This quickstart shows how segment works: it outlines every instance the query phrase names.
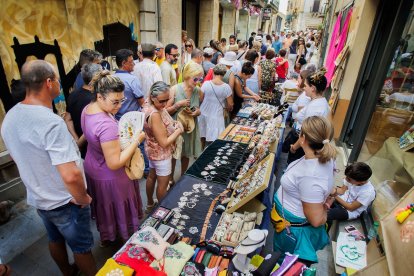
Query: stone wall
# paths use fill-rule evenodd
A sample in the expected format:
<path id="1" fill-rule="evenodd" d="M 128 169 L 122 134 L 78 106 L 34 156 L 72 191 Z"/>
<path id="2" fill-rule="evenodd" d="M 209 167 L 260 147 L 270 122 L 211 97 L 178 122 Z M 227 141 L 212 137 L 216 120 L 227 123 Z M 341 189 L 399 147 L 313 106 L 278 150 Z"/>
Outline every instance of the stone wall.
<path id="1" fill-rule="evenodd" d="M 222 26 L 221 35 L 228 40 L 229 36 L 233 34 L 234 34 L 234 30 L 236 19 L 236 13 L 235 9 L 225 8 L 223 8 L 223 13 Z"/>
<path id="2" fill-rule="evenodd" d="M 172 43 L 178 46 L 181 53 L 181 41 L 182 19 L 182 1 L 178 0 L 161 0 L 159 9 L 160 17 L 160 28 L 159 40 L 165 45 Z M 152 1 L 156 0 L 149 0 Z"/>
<path id="3" fill-rule="evenodd" d="M 141 42 L 150 43 L 155 43 L 158 39 L 158 29 L 157 6 L 157 1 L 151 0 L 141 0 L 139 7 L 140 13 L 139 11 L 140 33 L 141 35 L 140 40 Z"/>
<path id="4" fill-rule="evenodd" d="M 198 44 L 200 48 L 208 43 L 212 39 L 218 39 L 219 11 L 219 0 L 200 0 L 200 8 L 199 31 L 199 40 Z"/>

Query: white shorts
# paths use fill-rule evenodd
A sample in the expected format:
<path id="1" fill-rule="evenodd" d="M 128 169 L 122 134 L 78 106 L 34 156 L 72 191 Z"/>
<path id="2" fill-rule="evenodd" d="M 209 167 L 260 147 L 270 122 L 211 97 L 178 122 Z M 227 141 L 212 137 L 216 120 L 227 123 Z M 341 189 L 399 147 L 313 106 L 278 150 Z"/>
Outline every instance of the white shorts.
<path id="1" fill-rule="evenodd" d="M 172 160 L 170 157 L 169 159 L 161 160 L 155 161 L 157 160 L 149 160 L 149 167 L 155 169 L 157 177 L 158 176 L 167 176 L 171 174 L 171 167 L 172 165 L 171 160 Z"/>

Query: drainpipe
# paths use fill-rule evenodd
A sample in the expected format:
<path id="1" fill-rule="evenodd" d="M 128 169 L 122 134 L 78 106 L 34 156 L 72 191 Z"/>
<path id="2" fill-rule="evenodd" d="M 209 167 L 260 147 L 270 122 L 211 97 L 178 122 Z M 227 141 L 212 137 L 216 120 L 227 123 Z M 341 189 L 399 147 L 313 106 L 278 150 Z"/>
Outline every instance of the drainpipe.
<path id="1" fill-rule="evenodd" d="M 156 10 L 157 26 L 157 41 L 162 41 L 162 30 L 160 20 L 161 22 L 160 15 L 160 0 L 157 0 L 156 3 Z"/>

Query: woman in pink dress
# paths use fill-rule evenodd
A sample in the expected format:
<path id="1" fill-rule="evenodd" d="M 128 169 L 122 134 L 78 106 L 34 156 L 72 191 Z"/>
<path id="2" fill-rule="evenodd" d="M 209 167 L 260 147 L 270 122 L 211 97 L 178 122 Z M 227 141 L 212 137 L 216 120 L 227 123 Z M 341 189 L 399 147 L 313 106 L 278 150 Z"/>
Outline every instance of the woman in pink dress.
<path id="1" fill-rule="evenodd" d="M 125 100 L 124 95 L 124 84 L 118 77 L 111 75 L 109 71 L 102 71 L 94 77 L 92 81 L 95 98 L 83 111 L 81 117 L 81 126 L 85 137 L 88 143 L 87 152 L 84 163 L 85 173 L 88 185 L 88 191 L 92 198 L 92 217 L 96 217 L 97 228 L 100 234 L 101 246 L 106 246 L 110 241 L 114 241 L 119 236 L 125 241 L 138 229 L 139 221 L 144 216 L 138 181 L 129 180 L 124 168 L 125 164 L 131 157 L 135 150 L 145 137 L 143 132 L 137 133 L 133 143 L 121 152 L 118 131 L 118 123 L 114 117 Z"/>
<path id="2" fill-rule="evenodd" d="M 149 165 L 150 169 L 146 184 L 147 199 L 148 204 L 146 210 L 147 214 L 154 208 L 157 203 L 153 198 L 153 194 L 155 189 L 155 182 L 157 182 L 156 196 L 159 202 L 167 192 L 168 185 L 171 172 L 172 153 L 175 145 L 176 138 L 184 131 L 181 123 L 174 121 L 165 108 L 169 99 L 170 89 L 168 85 L 161 81 L 154 83 L 150 89 L 150 94 L 148 100 L 149 104 L 145 109 L 145 118 L 144 129 L 147 136 L 145 143 L 145 148 L 149 161 Z"/>

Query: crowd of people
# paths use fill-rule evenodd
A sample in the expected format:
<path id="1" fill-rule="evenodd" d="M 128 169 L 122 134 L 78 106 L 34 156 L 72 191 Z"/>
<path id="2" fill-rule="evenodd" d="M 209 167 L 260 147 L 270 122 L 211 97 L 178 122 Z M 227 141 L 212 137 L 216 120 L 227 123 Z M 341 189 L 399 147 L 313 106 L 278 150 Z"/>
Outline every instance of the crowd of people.
<path id="1" fill-rule="evenodd" d="M 135 53 L 127 49 L 119 49 L 115 55 L 117 69 L 112 73 L 101 66 L 102 55 L 94 50 L 82 50 L 78 64 L 80 71 L 67 102 L 67 111 L 63 119 L 52 112 L 52 100 L 59 94 L 60 86 L 56 68 L 42 60 L 29 61 L 23 66 L 21 74 L 26 93 L 21 102 L 8 112 L 2 126 L 2 135 L 7 148 L 18 166 L 21 177 L 28 190 L 28 203 L 36 207 L 45 224 L 49 238 L 51 254 L 64 275 L 69 275 L 77 268 L 68 263 L 65 240 L 73 251 L 77 267 L 86 275 L 94 275 L 96 268 L 91 251 L 93 241 L 89 223 L 90 218 L 95 219 L 100 236 L 100 246 L 106 246 L 117 238 L 128 239 L 138 228 L 146 213 L 150 213 L 174 183 L 176 160 L 181 160 L 181 175 L 188 169 L 190 158 L 198 158 L 204 148 L 216 139 L 230 121 L 244 105 L 261 100 L 262 93 L 274 91 L 276 83 L 283 83 L 282 89 L 293 89 L 298 99 L 292 104 L 294 125 L 284 144 L 285 151 L 289 153 L 289 166 L 281 181 L 282 185 L 275 195 L 276 210 L 280 213 L 284 207 L 287 220 L 310 224 L 312 228 L 301 228 L 297 235 L 312 235 L 320 237 L 305 246 L 301 255 L 311 256 L 310 261 L 315 261 L 315 254 L 308 254 L 307 250 L 316 250 L 325 244 L 326 238 L 320 231 L 327 218 L 324 202 L 332 190 L 335 150 L 329 142 L 334 134 L 327 118 L 329 107 L 323 93 L 327 85 L 323 68 L 318 70 L 310 63 L 315 49 L 314 32 L 260 36 L 253 33 L 248 41 L 240 40 L 234 35 L 220 41 L 212 40 L 200 50 L 184 31 L 182 37 L 181 54 L 176 44 L 142 43 L 137 50 L 138 59 L 134 60 Z M 131 144 L 121 151 L 118 124 L 119 119 L 130 110 L 144 112 L 144 130 L 135 132 Z M 146 184 L 147 207 L 143 207 L 138 180 L 130 180 L 124 168 L 138 148 L 144 156 Z M 275 235 L 275 247 L 284 247 L 279 235 Z M 304 190 L 303 179 L 314 182 Z"/>

